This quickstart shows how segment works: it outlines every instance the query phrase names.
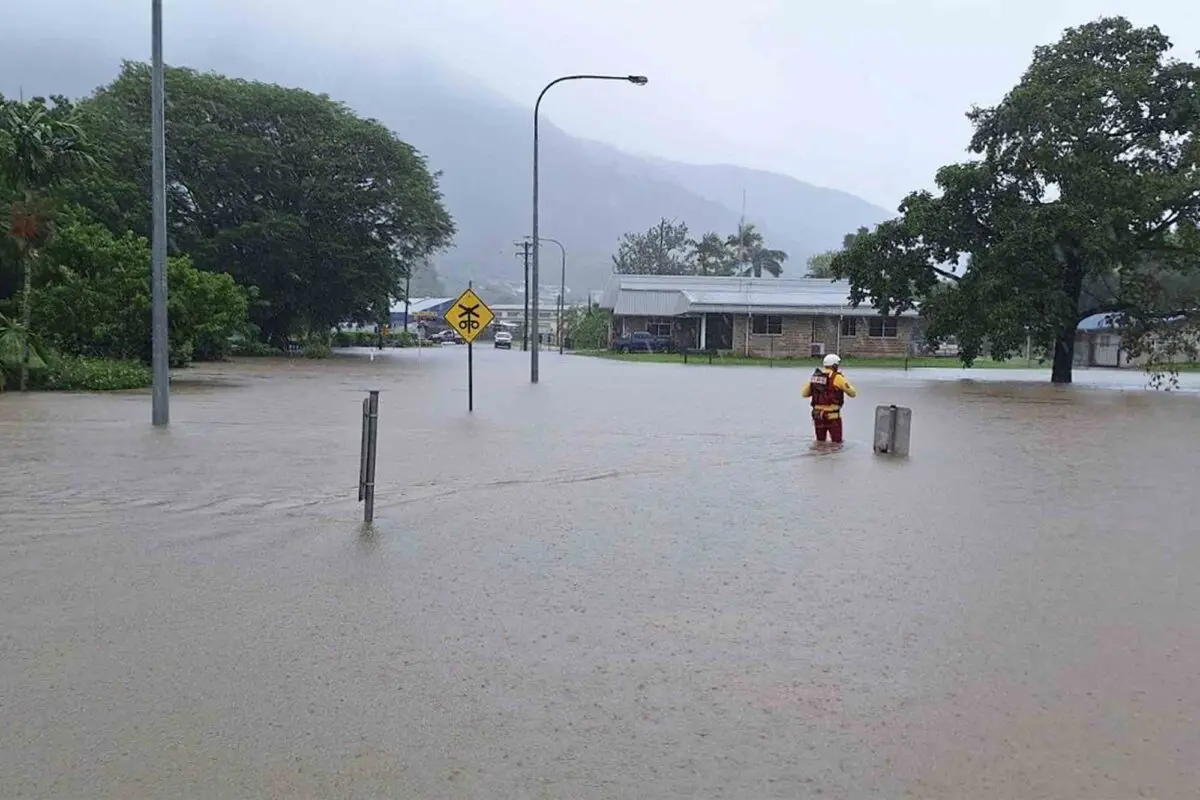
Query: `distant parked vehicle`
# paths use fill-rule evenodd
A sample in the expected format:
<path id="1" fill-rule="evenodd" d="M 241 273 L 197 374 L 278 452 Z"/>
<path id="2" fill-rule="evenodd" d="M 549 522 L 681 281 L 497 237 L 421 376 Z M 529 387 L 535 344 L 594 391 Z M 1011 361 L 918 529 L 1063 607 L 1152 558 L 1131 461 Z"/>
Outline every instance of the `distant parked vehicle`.
<path id="1" fill-rule="evenodd" d="M 464 341 L 458 333 L 451 328 L 431 334 L 428 338 L 432 341 L 443 343 L 448 342 L 458 344 Z"/>
<path id="2" fill-rule="evenodd" d="M 496 331 L 494 339 L 494 347 L 497 349 L 511 349 L 512 341 L 512 334 L 508 331 Z"/>
<path id="3" fill-rule="evenodd" d="M 664 337 L 656 336 L 646 331 L 640 331 L 618 339 L 613 344 L 613 348 L 621 353 L 644 352 L 650 353 L 657 352 L 669 352 L 672 348 L 672 343 L 670 337 Z"/>

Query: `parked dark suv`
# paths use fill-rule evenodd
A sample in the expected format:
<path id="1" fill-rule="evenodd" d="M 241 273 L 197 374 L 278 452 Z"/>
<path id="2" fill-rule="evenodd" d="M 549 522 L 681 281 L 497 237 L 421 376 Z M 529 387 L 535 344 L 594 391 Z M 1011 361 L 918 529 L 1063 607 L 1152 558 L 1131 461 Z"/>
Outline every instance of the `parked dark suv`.
<path id="1" fill-rule="evenodd" d="M 670 337 L 655 336 L 646 331 L 633 332 L 630 336 L 617 339 L 613 344 L 613 348 L 621 353 L 642 352 L 670 352 L 672 344 Z"/>

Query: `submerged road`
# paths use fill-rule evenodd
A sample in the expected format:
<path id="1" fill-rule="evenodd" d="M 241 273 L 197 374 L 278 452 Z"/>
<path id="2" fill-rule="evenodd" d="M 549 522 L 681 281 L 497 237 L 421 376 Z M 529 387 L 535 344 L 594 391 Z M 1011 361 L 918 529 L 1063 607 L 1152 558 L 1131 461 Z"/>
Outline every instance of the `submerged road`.
<path id="1" fill-rule="evenodd" d="M 149 395 L 0 395 L 0 794 L 6 797 L 821 798 L 1193 798 L 1200 783 L 1200 496 L 1200 397 L 1143 392 L 1140 374 L 1082 371 L 1073 387 L 1048 386 L 1043 373 L 850 371 L 861 396 L 849 402 L 845 448 L 815 451 L 798 391 L 806 370 L 636 364 L 545 354 L 541 385 L 530 386 L 524 353 L 476 349 L 476 413 L 467 416 L 464 347 L 322 361 L 251 360 L 184 371 L 174 388 L 170 429 L 151 429 Z M 355 497 L 361 399 L 368 388 L 382 389 L 376 529 L 363 533 Z M 896 462 L 870 453 L 872 407 L 884 402 L 914 408 L 912 457 Z"/>

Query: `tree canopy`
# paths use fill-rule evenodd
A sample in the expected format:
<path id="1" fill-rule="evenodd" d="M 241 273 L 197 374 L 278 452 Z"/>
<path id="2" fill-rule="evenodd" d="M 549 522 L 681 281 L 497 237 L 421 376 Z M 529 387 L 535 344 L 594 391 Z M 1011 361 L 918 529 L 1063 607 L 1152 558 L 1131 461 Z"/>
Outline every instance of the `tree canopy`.
<path id="1" fill-rule="evenodd" d="M 431 172 L 423 156 L 375 121 L 361 118 L 324 95 L 182 69 L 167 70 L 167 129 L 169 336 L 172 364 L 224 357 L 235 334 L 263 334 L 278 346 L 292 337 L 326 336 L 335 323 L 376 318 L 402 297 L 411 274 L 413 289 L 436 287 L 436 273 L 417 268 L 451 241 L 455 226 L 442 205 L 437 173 Z M 78 102 L 59 97 L 18 102 L 0 98 L 0 300 L 4 354 L 0 369 L 20 372 L 23 387 L 30 367 L 78 369 L 78 375 L 39 378 L 39 385 L 114 385 L 105 375 L 123 370 L 121 384 L 139 381 L 145 370 L 111 361 L 149 359 L 150 107 L 150 70 L 145 64 L 125 63 L 117 80 Z"/>
<path id="2" fill-rule="evenodd" d="M 726 243 L 727 249 L 734 255 L 737 273 L 744 276 L 761 277 L 765 273 L 778 278 L 783 272 L 783 264 L 789 256 L 784 251 L 765 247 L 763 236 L 752 223 L 741 222 L 736 233 L 729 236 Z"/>
<path id="3" fill-rule="evenodd" d="M 901 216 L 857 237 L 831 263 L 833 275 L 850 278 L 854 303 L 868 300 L 883 313 L 922 305 L 931 342 L 955 335 L 965 364 L 986 352 L 1001 358 L 1015 352 L 1030 337 L 1053 348 L 1052 381 L 1070 382 L 1077 324 L 1095 313 L 1111 313 L 1148 327 L 1195 310 L 1166 307 L 1163 283 L 1166 274 L 1184 275 L 1200 268 L 1200 95 L 1198 66 L 1168 57 L 1171 42 L 1155 27 L 1138 28 L 1116 16 L 1068 29 L 1057 43 L 1038 48 L 1020 82 L 994 107 L 972 109 L 968 116 L 975 130 L 968 149 L 977 159 L 941 168 L 934 177 L 938 192 L 912 192 L 900 206 Z"/>
<path id="4" fill-rule="evenodd" d="M 615 272 L 626 274 L 733 276 L 737 275 L 761 277 L 764 273 L 778 278 L 788 257 L 787 252 L 766 247 L 763 236 L 752 223 L 741 223 L 736 233 L 724 237 L 714 232 L 705 233 L 698 239 L 690 238 L 687 223 L 664 219 L 643 233 L 627 233 L 623 235 L 612 258 Z"/>
<path id="5" fill-rule="evenodd" d="M 40 251 L 50 240 L 54 231 L 55 203 L 50 193 L 72 174 L 95 166 L 93 147 L 76 123 L 75 108 L 65 100 L 48 105 L 42 97 L 26 102 L 12 102 L 0 97 L 0 191 L 5 213 L 0 218 L 9 243 L 9 258 L 21 274 L 21 322 L 18 327 L 10 321 L 6 326 L 10 345 L 18 340 L 23 353 L 19 366 L 19 380 L 22 391 L 26 389 L 34 351 L 33 332 L 31 323 L 33 275 Z"/>
<path id="6" fill-rule="evenodd" d="M 660 222 L 643 233 L 625 233 L 618 244 L 617 253 L 612 256 L 615 272 L 627 274 L 675 275 L 688 273 L 692 243 L 688 235 L 688 226 L 684 223 L 662 218 Z"/>
<path id="7" fill-rule="evenodd" d="M 431 253 L 448 245 L 455 228 L 443 205 L 436 174 L 430 171 L 423 156 L 376 121 L 358 118 L 344 105 L 311 92 L 171 67 L 166 73 L 168 210 L 171 251 L 187 253 L 200 269 L 226 273 L 259 293 L 251 318 L 276 343 L 295 331 L 327 329 L 339 321 L 374 317 L 402 292 L 406 273 Z M 115 232 L 130 230 L 146 237 L 150 221 L 150 70 L 145 64 L 126 62 L 118 78 L 81 104 L 81 124 L 94 140 L 105 142 L 107 172 L 73 184 L 71 196 Z"/>
<path id="8" fill-rule="evenodd" d="M 34 329 L 42 331 L 46 342 L 59 351 L 73 354 L 149 362 L 151 358 L 150 318 L 149 241 L 129 231 L 118 237 L 101 225 L 88 221 L 84 211 L 72 208 L 63 214 L 55 235 L 43 254 L 54 272 L 34 292 Z M 249 294 L 228 275 L 197 270 L 186 255 L 169 257 L 167 265 L 169 291 L 168 334 L 170 361 L 177 367 L 196 357 L 217 360 L 228 353 L 230 334 L 242 332 L 246 326 Z"/>
<path id="9" fill-rule="evenodd" d="M 833 259 L 840 253 L 850 248 L 857 237 L 870 232 L 867 227 L 859 227 L 856 232 L 844 234 L 841 250 L 829 250 L 810 257 L 807 262 L 808 276 L 814 278 L 834 278 Z"/>

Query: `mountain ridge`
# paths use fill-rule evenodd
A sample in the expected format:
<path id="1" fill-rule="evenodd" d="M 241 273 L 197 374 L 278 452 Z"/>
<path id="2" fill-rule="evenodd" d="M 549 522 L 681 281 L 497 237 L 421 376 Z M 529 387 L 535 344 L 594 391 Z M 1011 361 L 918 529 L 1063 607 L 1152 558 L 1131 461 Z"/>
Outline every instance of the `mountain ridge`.
<path id="1" fill-rule="evenodd" d="M 311 49 L 299 60 L 284 42 L 246 47 L 245 32 L 237 38 L 187 40 L 172 53 L 171 63 L 248 79 L 301 87 L 334 97 L 364 116 L 378 120 L 425 154 L 431 169 L 440 172 L 445 201 L 459 228 L 454 247 L 433 259 L 439 273 L 450 288 L 471 279 L 484 285 L 519 282 L 522 272 L 513 243 L 528 233 L 531 198 L 532 112 L 455 70 L 426 58 L 394 58 L 378 61 Z M 806 257 L 840 245 L 843 234 L 890 218 L 888 211 L 841 190 L 814 186 L 785 174 L 727 164 L 688 164 L 661 157 L 632 155 L 605 143 L 569 135 L 542 114 L 541 232 L 564 242 L 568 251 L 568 284 L 574 297 L 603 285 L 611 271 L 611 256 L 622 233 L 645 230 L 664 217 L 686 222 L 695 237 L 709 231 L 732 234 L 741 216 L 742 189 L 747 193 L 747 221 L 756 223 L 770 246 L 789 252 L 784 275 L 803 276 Z M 121 60 L 145 55 L 62 37 L 37 39 L 21 38 L 0 48 L 0 93 L 84 95 L 115 78 Z M 542 279 L 543 288 L 558 284 L 556 271 Z"/>

